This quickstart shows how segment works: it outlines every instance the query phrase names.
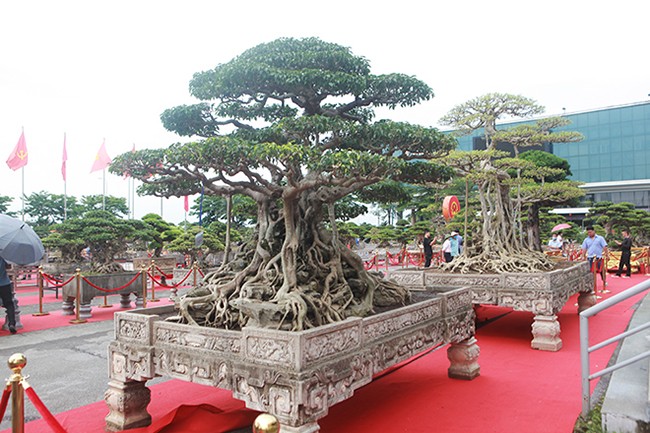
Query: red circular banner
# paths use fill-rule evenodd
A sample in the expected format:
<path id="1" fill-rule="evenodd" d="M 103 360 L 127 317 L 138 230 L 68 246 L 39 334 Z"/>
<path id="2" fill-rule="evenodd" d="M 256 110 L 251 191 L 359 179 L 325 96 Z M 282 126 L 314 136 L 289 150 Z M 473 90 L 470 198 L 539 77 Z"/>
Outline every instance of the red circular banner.
<path id="1" fill-rule="evenodd" d="M 457 196 L 446 196 L 443 201 L 443 217 L 448 221 L 452 219 L 456 214 L 460 212 L 460 203 Z"/>

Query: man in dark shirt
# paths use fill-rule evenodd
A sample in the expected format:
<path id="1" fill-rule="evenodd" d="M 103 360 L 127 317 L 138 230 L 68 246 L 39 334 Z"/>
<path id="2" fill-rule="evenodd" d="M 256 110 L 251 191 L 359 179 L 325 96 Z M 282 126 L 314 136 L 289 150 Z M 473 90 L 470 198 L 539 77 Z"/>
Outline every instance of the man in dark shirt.
<path id="1" fill-rule="evenodd" d="M 431 234 L 428 230 L 424 235 L 423 242 L 423 247 L 425 260 L 424 267 L 426 268 L 430 267 L 431 262 L 433 253 L 432 247 L 431 242 L 432 244 Z"/>
<path id="2" fill-rule="evenodd" d="M 621 258 L 619 262 L 619 267 L 617 272 L 615 276 L 620 277 L 623 270 L 623 266 L 626 266 L 626 275 L 622 278 L 630 278 L 631 274 L 631 266 L 630 262 L 631 258 L 631 252 L 632 242 L 629 231 L 625 230 L 622 230 L 623 240 L 622 242 L 616 241 L 616 242 L 621 248 Z"/>

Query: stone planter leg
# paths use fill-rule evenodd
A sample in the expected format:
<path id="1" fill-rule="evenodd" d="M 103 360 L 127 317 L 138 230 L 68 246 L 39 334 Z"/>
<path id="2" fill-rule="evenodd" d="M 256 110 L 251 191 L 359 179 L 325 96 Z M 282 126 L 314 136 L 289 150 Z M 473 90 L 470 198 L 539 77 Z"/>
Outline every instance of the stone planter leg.
<path id="1" fill-rule="evenodd" d="M 147 411 L 147 407 L 150 402 L 150 390 L 145 385 L 147 381 L 132 381 L 124 382 L 117 380 L 110 380 L 104 398 L 109 408 L 109 414 L 105 417 L 106 425 L 106 430 L 111 432 L 147 426 L 151 424 L 151 416 Z"/>
<path id="2" fill-rule="evenodd" d="M 596 304 L 596 295 L 592 292 L 580 292 L 578 298 L 578 314 Z"/>
<path id="3" fill-rule="evenodd" d="M 90 302 L 86 302 L 88 303 L 84 303 L 80 304 L 79 311 L 79 317 L 85 319 L 90 318 L 92 317 L 91 310 L 92 312 L 92 307 Z"/>
<path id="4" fill-rule="evenodd" d="M 471 337 L 458 343 L 452 343 L 446 352 L 451 365 L 448 369 L 448 377 L 456 379 L 471 380 L 480 375 L 480 367 L 477 361 L 480 353 L 480 349 L 475 338 Z"/>
<path id="5" fill-rule="evenodd" d="M 531 346 L 533 349 L 549 351 L 559 351 L 562 347 L 562 341 L 559 336 L 561 331 L 559 322 L 556 315 L 549 316 L 535 315 L 532 327 L 533 341 L 532 339 Z"/>
<path id="6" fill-rule="evenodd" d="M 131 307 L 131 298 L 130 300 L 131 295 L 130 293 L 128 294 L 121 294 L 120 303 L 120 308 L 126 309 L 130 309 Z"/>
<path id="7" fill-rule="evenodd" d="M 137 293 L 135 294 L 136 298 L 135 303 L 136 308 L 143 308 L 144 306 L 144 302 L 142 297 L 141 294 Z"/>
<path id="8" fill-rule="evenodd" d="M 62 315 L 75 315 L 75 304 L 74 299 L 76 298 L 68 297 L 63 300 L 62 305 Z"/>

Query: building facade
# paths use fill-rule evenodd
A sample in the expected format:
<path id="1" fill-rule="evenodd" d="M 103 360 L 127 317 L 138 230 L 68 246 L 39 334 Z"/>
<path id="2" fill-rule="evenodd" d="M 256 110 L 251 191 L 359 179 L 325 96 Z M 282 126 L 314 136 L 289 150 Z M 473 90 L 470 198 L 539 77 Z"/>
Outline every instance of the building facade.
<path id="1" fill-rule="evenodd" d="M 557 129 L 576 131 L 584 134 L 584 140 L 577 143 L 546 143 L 542 149 L 569 161 L 572 173 L 571 179 L 585 183 L 583 187 L 586 193 L 585 201 L 593 203 L 603 201 L 634 203 L 637 208 L 650 210 L 650 102 L 637 103 L 573 113 L 567 113 L 562 116 L 572 121 L 569 125 Z M 459 149 L 464 150 L 480 149 L 484 144 L 481 129 L 470 135 L 459 138 Z M 502 123 L 497 126 L 504 129 L 527 121 L 519 121 L 510 123 Z"/>

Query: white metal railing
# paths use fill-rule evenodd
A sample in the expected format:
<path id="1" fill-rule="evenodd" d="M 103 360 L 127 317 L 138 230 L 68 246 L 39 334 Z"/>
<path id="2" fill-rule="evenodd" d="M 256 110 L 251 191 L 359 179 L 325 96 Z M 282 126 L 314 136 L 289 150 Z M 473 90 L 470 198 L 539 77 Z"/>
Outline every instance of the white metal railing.
<path id="1" fill-rule="evenodd" d="M 592 346 L 589 346 L 589 318 L 627 299 L 650 289 L 650 279 L 649 279 L 630 288 L 602 302 L 587 309 L 580 313 L 580 345 L 581 367 L 582 399 L 582 416 L 584 417 L 588 414 L 591 405 L 590 396 L 590 381 L 643 359 L 650 357 L 650 351 L 647 351 L 603 369 L 590 375 L 590 369 L 589 354 L 594 351 L 621 340 L 629 336 L 644 330 L 650 328 L 650 322 L 641 325 L 610 338 Z"/>

